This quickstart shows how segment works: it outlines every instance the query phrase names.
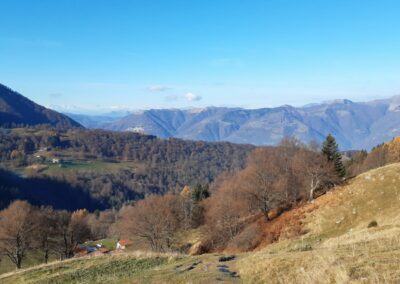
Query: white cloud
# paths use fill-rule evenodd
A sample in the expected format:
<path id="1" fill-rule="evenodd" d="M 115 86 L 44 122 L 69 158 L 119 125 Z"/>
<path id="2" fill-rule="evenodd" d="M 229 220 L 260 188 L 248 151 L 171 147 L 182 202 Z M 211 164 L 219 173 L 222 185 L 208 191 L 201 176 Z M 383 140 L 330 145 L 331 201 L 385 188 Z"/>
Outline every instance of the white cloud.
<path id="1" fill-rule="evenodd" d="M 153 86 L 148 87 L 148 90 L 152 92 L 162 92 L 173 89 L 167 86 L 157 85 L 155 85 Z"/>
<path id="2" fill-rule="evenodd" d="M 203 98 L 202 97 L 193 93 L 189 92 L 187 93 L 183 96 L 187 99 L 185 100 L 192 101 L 199 101 Z"/>

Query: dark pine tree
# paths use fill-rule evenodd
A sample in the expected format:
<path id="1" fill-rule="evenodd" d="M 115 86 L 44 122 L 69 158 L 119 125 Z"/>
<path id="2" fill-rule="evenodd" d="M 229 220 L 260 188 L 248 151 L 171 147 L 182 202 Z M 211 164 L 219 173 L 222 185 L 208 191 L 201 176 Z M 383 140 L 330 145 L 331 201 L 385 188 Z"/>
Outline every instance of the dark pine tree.
<path id="1" fill-rule="evenodd" d="M 210 196 L 208 183 L 205 185 L 197 184 L 194 188 L 192 192 L 192 200 L 195 202 L 199 202 L 204 199 L 208 198 Z"/>
<path id="2" fill-rule="evenodd" d="M 342 162 L 341 154 L 340 154 L 338 146 L 334 137 L 330 134 L 328 134 L 328 135 L 323 143 L 322 148 L 322 153 L 327 157 L 328 161 L 333 163 L 337 174 L 340 177 L 344 177 L 346 174 L 346 170 Z"/>

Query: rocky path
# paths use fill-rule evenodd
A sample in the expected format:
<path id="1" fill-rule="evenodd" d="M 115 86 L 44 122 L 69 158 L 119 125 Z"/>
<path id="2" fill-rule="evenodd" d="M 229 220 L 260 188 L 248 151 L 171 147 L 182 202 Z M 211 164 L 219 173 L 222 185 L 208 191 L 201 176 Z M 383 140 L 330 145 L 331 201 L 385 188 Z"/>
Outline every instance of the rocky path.
<path id="1" fill-rule="evenodd" d="M 230 267 L 230 263 L 234 262 L 237 258 L 234 256 L 213 256 L 212 258 L 204 260 L 199 260 L 192 263 L 183 265 L 183 264 L 175 266 L 174 269 L 176 273 L 183 274 L 199 273 L 212 275 L 213 280 L 217 283 L 236 283 L 240 282 L 240 275 Z"/>

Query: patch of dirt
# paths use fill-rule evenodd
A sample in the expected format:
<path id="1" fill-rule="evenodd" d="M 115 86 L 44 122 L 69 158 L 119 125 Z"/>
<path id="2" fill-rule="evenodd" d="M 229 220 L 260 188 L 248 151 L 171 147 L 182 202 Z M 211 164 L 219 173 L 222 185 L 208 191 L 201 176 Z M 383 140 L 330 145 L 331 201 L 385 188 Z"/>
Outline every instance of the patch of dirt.
<path id="1" fill-rule="evenodd" d="M 342 198 L 341 194 L 343 190 L 343 186 L 339 188 L 333 190 L 335 191 L 330 191 L 311 202 L 303 203 L 292 209 L 283 213 L 272 220 L 268 221 L 264 218 L 261 218 L 257 221 L 263 232 L 262 240 L 256 249 L 260 249 L 270 244 L 283 239 L 291 239 L 308 233 L 308 231 L 305 227 L 305 220 L 306 216 L 321 207 L 328 206 L 333 206 L 341 202 Z"/>

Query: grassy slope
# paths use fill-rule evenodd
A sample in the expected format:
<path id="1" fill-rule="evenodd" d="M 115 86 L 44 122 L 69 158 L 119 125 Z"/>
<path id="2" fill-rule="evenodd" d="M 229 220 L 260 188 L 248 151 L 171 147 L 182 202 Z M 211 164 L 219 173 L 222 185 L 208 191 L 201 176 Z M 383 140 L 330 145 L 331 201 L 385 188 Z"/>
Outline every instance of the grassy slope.
<path id="1" fill-rule="evenodd" d="M 94 246 L 98 245 L 96 244 L 100 244 L 104 247 L 110 250 L 115 250 L 117 244 L 117 240 L 113 239 L 101 239 L 103 240 L 99 240 L 87 242 L 86 241 L 85 245 Z"/>
<path id="2" fill-rule="evenodd" d="M 13 168 L 15 167 L 9 162 L 3 162 L 3 167 L 7 169 L 13 169 L 17 172 L 24 175 L 33 172 L 41 172 L 50 175 L 66 174 L 71 171 L 86 171 L 109 172 L 115 172 L 121 170 L 136 170 L 137 168 L 142 166 L 140 162 L 124 161 L 115 160 L 115 161 L 108 160 L 88 159 L 81 158 L 78 153 L 68 149 L 60 149 L 54 150 L 47 151 L 38 151 L 30 154 L 29 156 L 34 156 L 39 155 L 47 159 L 41 164 L 38 159 L 36 164 L 26 167 Z M 48 130 L 40 130 L 24 128 L 17 128 L 9 130 L 9 131 L 17 133 L 22 136 L 29 137 L 33 135 L 49 135 L 54 134 L 54 131 Z M 61 168 L 58 164 L 52 164 L 51 162 L 53 158 L 63 159 L 65 162 Z"/>
<path id="3" fill-rule="evenodd" d="M 117 162 L 95 161 L 85 161 L 75 160 L 72 162 L 67 163 L 60 167 L 57 164 L 49 165 L 43 172 L 50 175 L 55 174 L 67 173 L 69 171 L 90 170 L 100 172 L 109 172 L 116 171 L 124 169 L 132 170 L 135 168 L 135 164 L 131 162 Z"/>
<path id="4" fill-rule="evenodd" d="M 106 256 L 88 259 L 71 260 L 30 269 L 12 274 L 0 276 L 1 283 L 133 283 L 203 283 L 226 282 L 231 283 L 239 280 L 245 283 L 400 283 L 400 221 L 398 217 L 400 212 L 400 164 L 394 164 L 363 174 L 351 181 L 349 185 L 339 188 L 296 210 L 306 212 L 302 221 L 308 233 L 296 239 L 283 239 L 256 252 L 240 254 L 236 260 L 227 263 L 229 271 L 239 271 L 240 279 L 232 277 L 228 273 L 219 271 L 217 255 L 204 255 L 196 257 L 161 256 L 157 258 L 132 255 Z M 378 221 L 378 227 L 366 228 L 372 220 Z M 192 265 L 200 261 L 193 269 L 186 270 Z"/>
<path id="5" fill-rule="evenodd" d="M 137 283 L 211 283 L 215 282 L 222 283 L 235 283 L 238 279 L 218 270 L 218 257 L 213 255 L 194 257 L 171 255 L 145 255 L 137 254 L 125 254 L 109 256 L 102 256 L 73 259 L 62 262 L 56 262 L 46 265 L 37 266 L 32 268 L 0 276 L 0 283 L 8 283 L 12 284 L 25 283 Z"/>
<path id="6" fill-rule="evenodd" d="M 283 240 L 256 253 L 250 254 L 237 264 L 243 280 L 250 283 L 304 283 L 400 283 L 400 221 L 398 217 L 400 213 L 400 164 L 394 164 L 368 172 L 357 177 L 348 185 L 319 198 L 301 210 L 310 211 L 306 216 L 304 221 L 309 233 L 300 238 L 293 240 Z M 367 228 L 372 219 L 379 223 L 377 228 Z"/>

